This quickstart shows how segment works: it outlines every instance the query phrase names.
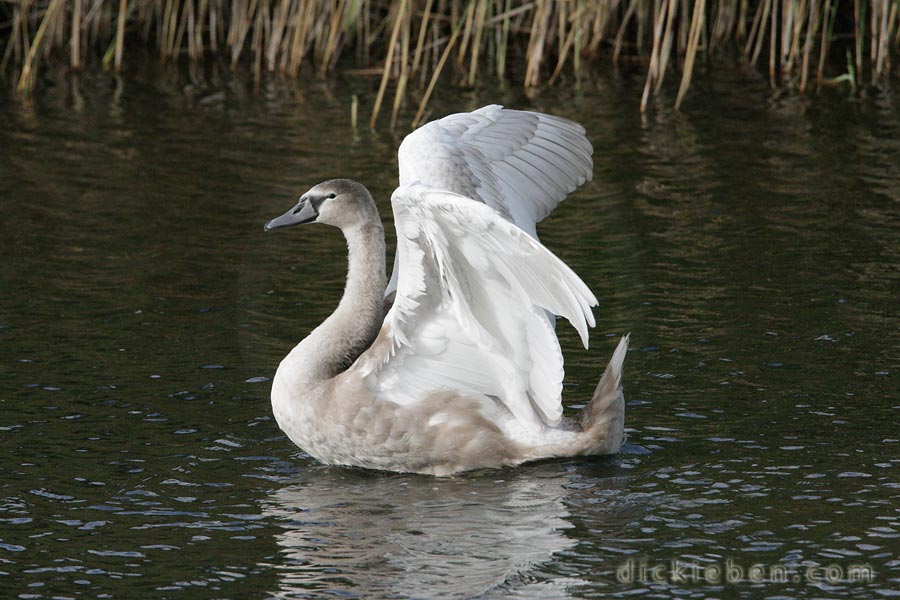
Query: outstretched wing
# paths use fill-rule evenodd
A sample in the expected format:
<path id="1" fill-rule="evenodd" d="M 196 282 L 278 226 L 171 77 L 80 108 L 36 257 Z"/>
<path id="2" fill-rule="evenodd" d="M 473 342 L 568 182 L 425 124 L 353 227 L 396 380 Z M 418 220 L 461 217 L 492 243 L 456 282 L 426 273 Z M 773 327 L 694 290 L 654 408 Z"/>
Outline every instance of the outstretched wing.
<path id="1" fill-rule="evenodd" d="M 399 148 L 400 186 L 421 183 L 439 189 L 443 189 L 483 202 L 533 236 L 536 223 L 545 218 L 566 196 L 592 177 L 592 147 L 580 125 L 567 119 L 540 113 L 505 109 L 498 105 L 490 105 L 472 112 L 454 114 L 429 123 L 407 136 Z"/>
<path id="2" fill-rule="evenodd" d="M 549 311 L 569 319 L 587 347 L 587 327 L 595 324 L 590 308 L 598 301 L 575 272 L 537 241 L 501 217 L 496 210 L 453 193 L 419 184 L 399 187 L 391 197 L 398 240 L 399 279 L 395 301 L 385 320 L 380 340 L 357 362 L 372 393 L 403 404 L 418 402 L 437 391 L 453 390 L 466 395 L 482 394 L 498 399 L 521 424 L 537 428 L 558 423 L 562 413 L 561 394 L 564 363 L 557 338 L 544 313 Z"/>

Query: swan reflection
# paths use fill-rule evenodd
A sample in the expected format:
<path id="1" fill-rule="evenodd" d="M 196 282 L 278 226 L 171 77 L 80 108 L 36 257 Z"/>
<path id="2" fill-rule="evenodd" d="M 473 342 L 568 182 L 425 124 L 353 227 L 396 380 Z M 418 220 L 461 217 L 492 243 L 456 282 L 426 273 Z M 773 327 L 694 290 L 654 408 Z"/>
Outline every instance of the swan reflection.
<path id="1" fill-rule="evenodd" d="M 438 479 L 415 476 L 389 476 L 334 469 L 315 469 L 305 472 L 303 481 L 276 491 L 266 501 L 262 511 L 268 518 L 281 523 L 284 529 L 276 538 L 281 550 L 278 561 L 279 589 L 275 594 L 279 598 L 334 596 L 374 598 L 497 597 L 570 598 L 569 589 L 584 582 L 578 579 L 537 573 L 554 554 L 571 548 L 578 540 L 566 534 L 572 526 L 566 504 L 570 480 L 562 465 L 540 465 L 522 472 L 497 471 L 453 479 Z"/>

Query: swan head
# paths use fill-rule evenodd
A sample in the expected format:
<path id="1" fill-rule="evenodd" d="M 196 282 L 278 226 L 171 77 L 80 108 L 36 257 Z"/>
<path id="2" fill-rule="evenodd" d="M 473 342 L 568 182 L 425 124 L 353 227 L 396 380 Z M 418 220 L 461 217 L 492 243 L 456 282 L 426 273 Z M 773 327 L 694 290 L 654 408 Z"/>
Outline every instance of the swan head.
<path id="1" fill-rule="evenodd" d="M 313 222 L 329 224 L 343 229 L 370 223 L 381 223 L 372 195 L 362 184 L 348 179 L 334 179 L 317 184 L 301 196 L 297 204 L 285 214 L 266 223 L 264 228 L 267 232 L 272 229 Z"/>

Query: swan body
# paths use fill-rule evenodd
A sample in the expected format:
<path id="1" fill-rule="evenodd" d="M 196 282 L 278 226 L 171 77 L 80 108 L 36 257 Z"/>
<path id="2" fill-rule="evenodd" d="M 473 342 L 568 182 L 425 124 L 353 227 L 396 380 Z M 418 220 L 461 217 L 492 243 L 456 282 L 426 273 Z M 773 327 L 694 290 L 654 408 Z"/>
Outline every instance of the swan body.
<path id="1" fill-rule="evenodd" d="M 587 327 L 595 325 L 591 310 L 597 299 L 573 271 L 510 218 L 510 214 L 526 214 L 521 207 L 504 212 L 483 201 L 404 176 L 401 165 L 401 183 L 391 200 L 397 234 L 396 283 L 393 304 L 385 317 L 382 306 L 387 283 L 384 232 L 372 197 L 362 184 L 343 179 L 326 181 L 311 188 L 288 213 L 266 224 L 268 229 L 312 221 L 340 227 L 348 243 L 349 267 L 345 292 L 336 310 L 288 354 L 278 367 L 272 386 L 273 411 L 278 424 L 293 442 L 322 463 L 445 476 L 470 469 L 511 465 L 542 458 L 617 452 L 624 440 L 624 402 L 621 390 L 621 374 L 629 337 L 622 338 L 593 395 L 578 420 L 563 418 L 561 401 L 563 362 L 558 341 L 546 313 L 563 316 L 575 327 L 587 347 Z M 554 154 L 558 170 L 568 164 Z M 569 171 L 582 168 L 575 160 Z"/>

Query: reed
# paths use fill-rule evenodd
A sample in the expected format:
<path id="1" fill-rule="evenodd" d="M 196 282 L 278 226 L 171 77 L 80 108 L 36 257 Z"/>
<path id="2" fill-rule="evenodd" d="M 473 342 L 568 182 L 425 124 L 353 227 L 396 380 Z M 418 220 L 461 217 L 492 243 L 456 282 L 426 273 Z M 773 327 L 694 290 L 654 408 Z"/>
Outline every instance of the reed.
<path id="1" fill-rule="evenodd" d="M 640 106 L 643 112 L 661 92 L 668 72 L 681 71 L 675 105 L 682 106 L 699 65 L 712 65 L 716 56 L 728 54 L 767 72 L 772 86 L 806 91 L 847 81 L 853 88 L 884 83 L 892 74 L 892 59 L 900 47 L 900 0 L 90 0 L 0 0 L 0 70 L 15 77 L 20 94 L 31 94 L 40 69 L 57 61 L 76 71 L 97 60 L 106 68 L 120 70 L 131 52 L 150 46 L 163 62 L 201 61 L 212 55 L 227 56 L 233 69 L 249 68 L 258 80 L 265 73 L 327 77 L 340 68 L 380 78 L 368 124 L 376 126 L 389 89 L 393 91 L 391 123 L 395 123 L 405 100 L 418 102 L 417 121 L 421 118 L 437 84 L 472 86 L 484 80 L 509 81 L 531 88 L 581 79 L 584 70 L 610 60 L 614 66 L 646 70 Z"/>

